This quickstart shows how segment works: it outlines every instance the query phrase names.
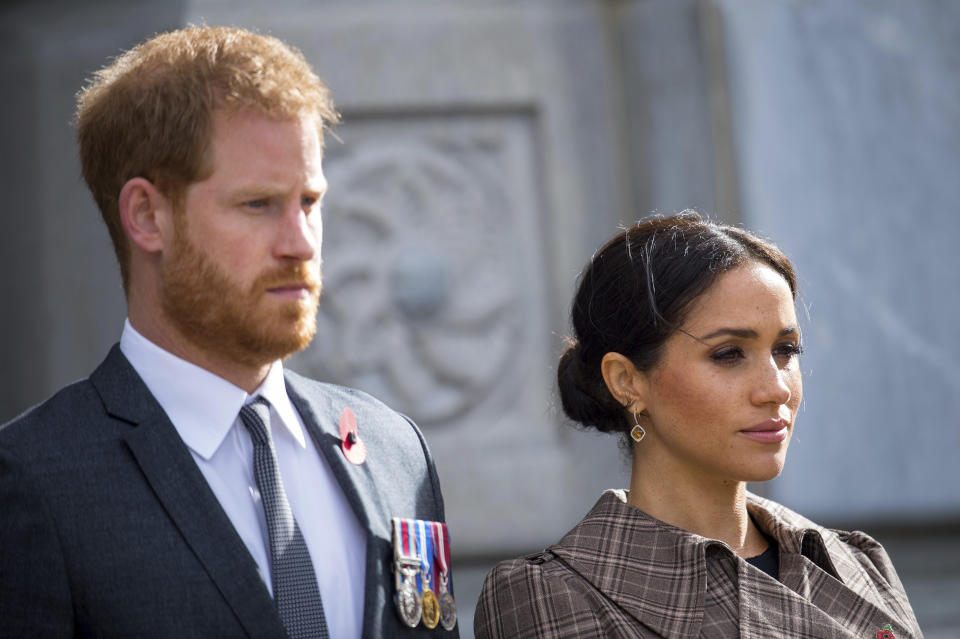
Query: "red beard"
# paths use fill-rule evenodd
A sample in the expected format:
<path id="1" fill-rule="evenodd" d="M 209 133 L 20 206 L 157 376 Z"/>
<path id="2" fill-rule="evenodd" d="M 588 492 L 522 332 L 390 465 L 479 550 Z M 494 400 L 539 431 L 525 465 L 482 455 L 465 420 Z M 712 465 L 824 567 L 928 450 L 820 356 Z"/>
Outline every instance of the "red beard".
<path id="1" fill-rule="evenodd" d="M 312 262 L 292 262 L 287 266 L 265 271 L 246 289 L 230 279 L 227 273 L 189 240 L 186 221 L 180 215 L 177 220 L 174 245 L 161 270 L 161 302 L 165 312 L 185 338 L 204 350 L 244 365 L 262 366 L 304 349 L 311 341 L 316 331 L 316 313 L 321 288 L 319 265 Z M 271 299 L 267 289 L 292 285 L 305 285 L 310 294 L 298 300 Z"/>

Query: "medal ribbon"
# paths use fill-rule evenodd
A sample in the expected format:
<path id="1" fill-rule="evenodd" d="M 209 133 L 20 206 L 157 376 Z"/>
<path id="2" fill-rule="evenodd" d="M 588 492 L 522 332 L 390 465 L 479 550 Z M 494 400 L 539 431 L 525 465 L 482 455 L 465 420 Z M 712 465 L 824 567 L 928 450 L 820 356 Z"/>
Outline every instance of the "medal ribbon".
<path id="1" fill-rule="evenodd" d="M 411 520 L 403 520 L 403 533 L 404 551 L 407 557 L 417 557 L 417 550 L 414 544 L 414 539 L 415 531 L 411 531 Z"/>
<path id="2" fill-rule="evenodd" d="M 431 522 L 431 526 L 433 534 L 436 540 L 436 564 L 438 575 L 437 579 L 438 589 L 443 580 L 443 577 L 448 576 L 449 557 L 448 556 L 448 543 L 445 538 L 448 533 L 446 524 L 441 522 Z"/>
<path id="3" fill-rule="evenodd" d="M 401 519 L 399 521 L 401 536 L 400 534 L 401 546 L 401 557 L 411 557 L 413 553 L 410 552 L 409 535 L 407 520 Z"/>
<path id="4" fill-rule="evenodd" d="M 415 543 L 415 525 L 412 520 L 398 518 L 394 518 L 393 522 L 395 539 L 398 541 L 394 543 L 395 554 L 397 559 L 405 558 L 410 559 L 415 558 L 419 560 Z"/>
<path id="5" fill-rule="evenodd" d="M 429 586 L 426 582 L 430 580 L 432 567 L 431 562 L 433 547 L 431 536 L 427 534 L 426 525 L 423 520 L 415 520 L 417 539 L 419 544 L 421 565 L 421 571 L 417 578 L 423 582 L 420 586 L 421 593 Z"/>
<path id="6" fill-rule="evenodd" d="M 411 538 L 408 521 L 400 518 L 393 518 L 392 521 L 394 536 L 395 572 L 396 570 L 396 586 L 399 590 L 402 582 L 406 579 L 400 569 L 401 565 L 406 565 L 411 560 L 415 558 L 419 564 L 419 559 L 416 554 Z"/>
<path id="7" fill-rule="evenodd" d="M 392 523 L 394 535 L 393 534 L 394 542 L 393 544 L 394 548 L 395 559 L 399 559 L 403 554 L 401 528 L 401 522 L 399 518 L 393 518 Z"/>

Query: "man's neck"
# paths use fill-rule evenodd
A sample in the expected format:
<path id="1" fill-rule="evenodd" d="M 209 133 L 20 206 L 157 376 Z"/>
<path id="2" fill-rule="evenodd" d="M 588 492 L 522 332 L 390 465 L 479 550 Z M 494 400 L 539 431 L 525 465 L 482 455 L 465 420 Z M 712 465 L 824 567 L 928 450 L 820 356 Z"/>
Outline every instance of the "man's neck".
<path id="1" fill-rule="evenodd" d="M 215 375 L 224 379 L 250 394 L 261 385 L 269 372 L 272 362 L 262 363 L 245 363 L 199 347 L 169 323 L 157 320 L 156 316 L 136 313 L 135 309 L 129 308 L 129 324 L 142 336 L 160 348 Z"/>

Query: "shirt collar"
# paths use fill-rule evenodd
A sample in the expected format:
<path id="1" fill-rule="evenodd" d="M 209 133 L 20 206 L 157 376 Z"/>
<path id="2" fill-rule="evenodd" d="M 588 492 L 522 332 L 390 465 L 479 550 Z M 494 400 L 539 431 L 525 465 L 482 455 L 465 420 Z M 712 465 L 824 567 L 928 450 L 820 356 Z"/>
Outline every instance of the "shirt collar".
<path id="1" fill-rule="evenodd" d="M 260 395 L 269 401 L 273 409 L 274 417 L 278 417 L 283 425 L 302 449 L 306 447 L 305 435 L 299 418 L 287 393 L 282 364 L 278 359 L 271 367 L 263 383 L 249 396 L 250 400 Z M 270 422 L 275 425 L 273 418 Z"/>
<path id="2" fill-rule="evenodd" d="M 241 407 L 258 395 L 265 397 L 272 405 L 272 411 L 301 447 L 306 445 L 302 427 L 286 391 L 282 365 L 279 360 L 272 365 L 263 383 L 251 394 L 216 375 L 161 348 L 136 331 L 127 319 L 119 342 L 121 350 L 165 412 L 187 446 L 202 458 L 209 460 L 220 446 L 237 418 Z"/>

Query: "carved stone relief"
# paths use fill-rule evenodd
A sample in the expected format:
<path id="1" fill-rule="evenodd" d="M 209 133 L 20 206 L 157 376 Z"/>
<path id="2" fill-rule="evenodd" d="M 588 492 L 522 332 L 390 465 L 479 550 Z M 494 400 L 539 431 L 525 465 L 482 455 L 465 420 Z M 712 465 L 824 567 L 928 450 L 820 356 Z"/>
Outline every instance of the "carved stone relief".
<path id="1" fill-rule="evenodd" d="M 525 197 L 518 190 L 530 192 L 533 188 L 511 169 L 518 159 L 518 146 L 530 146 L 529 126 L 524 115 L 467 115 L 348 118 L 327 140 L 325 168 L 330 188 L 323 205 L 323 289 L 316 340 L 290 364 L 312 376 L 364 389 L 423 424 L 450 423 L 464 417 L 498 389 L 508 394 L 522 383 L 516 361 L 530 320 L 542 313 L 529 289 L 537 284 L 529 252 L 539 257 L 538 240 L 530 234 L 535 210 L 520 210 Z M 520 154 L 529 159 L 529 147 Z"/>

